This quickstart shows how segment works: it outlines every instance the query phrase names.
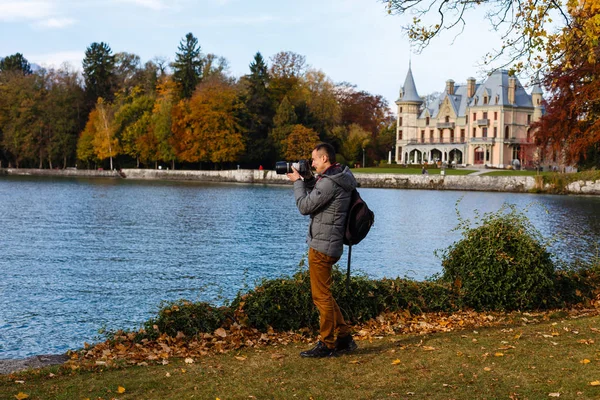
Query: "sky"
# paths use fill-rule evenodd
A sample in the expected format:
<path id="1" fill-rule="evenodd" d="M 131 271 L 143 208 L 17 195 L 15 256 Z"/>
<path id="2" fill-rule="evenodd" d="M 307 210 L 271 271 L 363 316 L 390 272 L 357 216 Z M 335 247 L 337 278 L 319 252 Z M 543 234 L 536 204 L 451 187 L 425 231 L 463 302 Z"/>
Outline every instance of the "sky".
<path id="1" fill-rule="evenodd" d="M 229 61 L 230 74 L 237 77 L 247 74 L 255 53 L 260 52 L 267 61 L 279 51 L 291 51 L 305 56 L 310 67 L 321 70 L 334 82 L 348 82 L 369 93 L 384 96 L 392 109 L 405 79 L 410 62 L 419 95 L 444 91 L 446 80 L 452 79 L 458 84 L 466 82 L 467 78 L 474 77 L 479 81 L 486 75 L 482 62 L 486 52 L 501 46 L 499 34 L 490 30 L 481 13 L 472 15 L 460 36 L 448 31 L 418 55 L 402 29 L 413 17 L 388 15 L 385 5 L 377 0 L 104 0 L 0 0 L 0 58 L 20 52 L 30 63 L 57 68 L 66 62 L 79 71 L 86 48 L 95 42 L 106 42 L 114 53 L 123 51 L 139 55 L 142 63 L 160 57 L 173 61 L 180 43 L 189 31 L 198 39 L 202 52 L 225 57 Z"/>

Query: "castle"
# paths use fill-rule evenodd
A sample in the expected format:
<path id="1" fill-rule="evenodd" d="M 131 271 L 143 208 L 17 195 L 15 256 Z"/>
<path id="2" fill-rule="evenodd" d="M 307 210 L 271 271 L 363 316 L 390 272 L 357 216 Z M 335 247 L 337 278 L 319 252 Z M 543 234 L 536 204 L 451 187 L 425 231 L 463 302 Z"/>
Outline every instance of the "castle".
<path id="1" fill-rule="evenodd" d="M 482 83 L 476 83 L 475 78 L 468 78 L 466 85 L 455 85 L 454 80 L 447 80 L 444 92 L 429 104 L 425 104 L 424 100 L 418 95 L 410 64 L 409 69 L 397 102 L 396 163 L 407 164 L 446 163 L 450 166 L 459 165 L 484 165 L 497 168 L 516 167 L 533 167 L 537 156 L 531 124 L 540 119 L 544 112 L 542 91 L 539 85 L 535 83 L 530 96 L 516 77 L 509 77 L 508 70 L 496 70 Z"/>

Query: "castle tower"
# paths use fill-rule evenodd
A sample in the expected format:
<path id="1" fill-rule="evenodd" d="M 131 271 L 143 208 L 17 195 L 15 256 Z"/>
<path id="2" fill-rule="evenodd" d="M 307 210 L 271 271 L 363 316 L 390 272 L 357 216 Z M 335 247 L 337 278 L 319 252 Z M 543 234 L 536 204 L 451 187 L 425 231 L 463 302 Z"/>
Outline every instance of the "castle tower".
<path id="1" fill-rule="evenodd" d="M 405 163 L 406 161 L 403 151 L 404 146 L 412 139 L 417 139 L 417 120 L 423 101 L 418 94 L 412 73 L 410 62 L 409 69 L 403 86 L 400 91 L 400 96 L 396 102 L 397 108 L 397 124 L 396 147 L 396 155 L 395 159 L 397 163 Z"/>
<path id="2" fill-rule="evenodd" d="M 533 106 L 534 106 L 533 121 L 535 122 L 539 120 L 542 116 L 544 112 L 543 99 L 543 92 L 539 84 L 539 80 L 536 80 L 531 93 Z"/>

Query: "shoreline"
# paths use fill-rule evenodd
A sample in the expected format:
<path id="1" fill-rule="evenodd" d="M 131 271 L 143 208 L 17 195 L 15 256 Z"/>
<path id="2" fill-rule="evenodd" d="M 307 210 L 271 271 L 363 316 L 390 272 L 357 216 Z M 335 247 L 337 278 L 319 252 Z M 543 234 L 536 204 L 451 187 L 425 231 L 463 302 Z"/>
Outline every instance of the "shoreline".
<path id="1" fill-rule="evenodd" d="M 65 354 L 46 354 L 44 355 L 37 355 L 21 359 L 0 359 L 0 375 L 5 375 L 28 369 L 36 369 L 54 365 L 63 364 L 71 358 Z"/>
<path id="2" fill-rule="evenodd" d="M 373 188 L 473 191 L 506 192 L 521 193 L 552 193 L 553 186 L 546 184 L 541 188 L 534 176 L 488 176 L 479 174 L 465 175 L 425 175 L 356 173 L 355 175 L 360 187 Z M 277 175 L 273 170 L 252 170 L 248 169 L 211 171 L 181 170 L 129 169 L 124 169 L 117 171 L 65 169 L 63 170 L 2 168 L 0 172 L 0 176 L 30 176 L 53 177 L 88 178 L 104 178 L 142 180 L 187 181 L 221 183 L 282 184 L 291 184 L 285 175 Z M 586 181 L 580 180 L 567 185 L 566 190 L 568 194 L 583 195 L 600 195 L 600 180 L 592 181 Z"/>

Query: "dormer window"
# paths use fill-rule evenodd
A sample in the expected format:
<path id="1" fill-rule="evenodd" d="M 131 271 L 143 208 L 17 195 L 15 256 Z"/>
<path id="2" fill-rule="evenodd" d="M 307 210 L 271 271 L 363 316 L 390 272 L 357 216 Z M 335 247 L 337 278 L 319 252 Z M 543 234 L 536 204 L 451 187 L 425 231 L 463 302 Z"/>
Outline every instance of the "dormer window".
<path id="1" fill-rule="evenodd" d="M 488 98 L 487 96 L 483 98 L 483 104 L 486 105 L 488 104 Z"/>
<path id="2" fill-rule="evenodd" d="M 474 105 L 477 105 L 478 103 L 478 97 L 476 96 L 474 100 Z"/>
<path id="3" fill-rule="evenodd" d="M 496 95 L 495 100 L 495 104 L 497 105 L 499 101 L 499 95 Z"/>
<path id="4" fill-rule="evenodd" d="M 447 123 L 451 122 L 449 120 L 449 116 L 446 116 L 445 118 L 445 122 Z"/>
<path id="5" fill-rule="evenodd" d="M 430 122 L 430 117 L 427 116 L 426 119 L 426 125 L 428 126 Z"/>

